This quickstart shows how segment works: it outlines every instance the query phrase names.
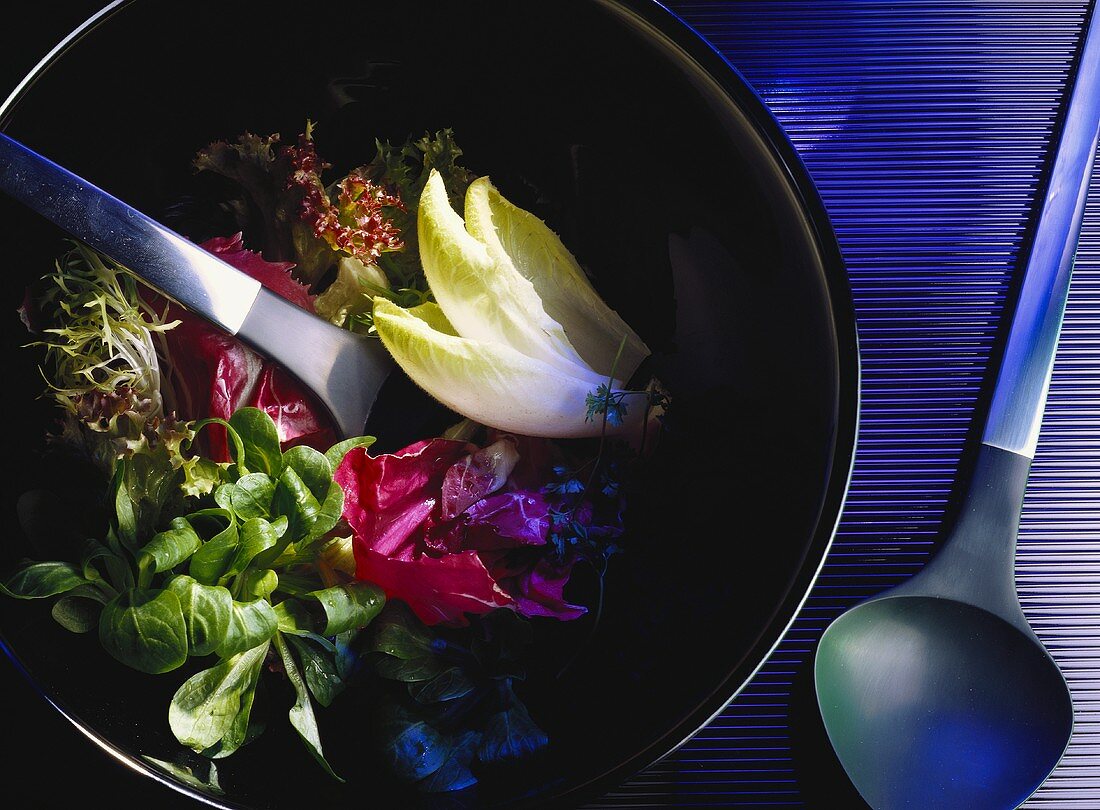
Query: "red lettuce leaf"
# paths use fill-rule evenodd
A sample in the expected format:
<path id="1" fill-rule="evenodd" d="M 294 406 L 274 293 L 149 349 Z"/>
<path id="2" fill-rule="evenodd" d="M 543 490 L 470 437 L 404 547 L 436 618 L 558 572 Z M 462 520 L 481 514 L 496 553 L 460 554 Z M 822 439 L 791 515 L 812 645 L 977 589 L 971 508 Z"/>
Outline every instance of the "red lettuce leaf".
<path id="1" fill-rule="evenodd" d="M 391 598 L 406 601 L 425 624 L 466 625 L 466 614 L 484 614 L 497 607 L 509 607 L 524 615 L 574 619 L 586 613 L 584 608 L 566 603 L 562 593 L 571 573 L 572 562 L 560 566 L 546 556 L 551 507 L 540 491 L 516 490 L 511 480 L 499 481 L 500 466 L 486 461 L 495 453 L 473 452 L 464 442 L 436 439 L 416 443 L 394 454 L 371 457 L 363 447 L 349 451 L 334 476 L 345 492 L 343 517 L 352 529 L 357 578 L 377 583 Z M 473 467 L 478 483 L 456 488 L 465 497 L 497 485 L 501 490 L 475 501 L 463 511 L 448 518 L 443 509 L 445 482 L 469 476 Z M 514 452 L 506 467 L 516 468 Z"/>
<path id="2" fill-rule="evenodd" d="M 501 557 L 489 564 L 490 573 L 502 589 L 515 600 L 514 610 L 527 617 L 549 617 L 564 621 L 576 619 L 587 613 L 587 608 L 566 602 L 562 593 L 571 575 L 575 560 L 571 559 L 559 565 L 546 557 L 540 557 L 533 565 L 528 562 L 517 564 L 506 557 Z"/>
<path id="3" fill-rule="evenodd" d="M 408 561 L 414 559 L 421 550 L 421 543 L 437 515 L 442 484 L 448 469 L 469 452 L 469 446 L 463 442 L 436 439 L 416 443 L 396 453 L 371 457 L 362 447 L 350 451 L 336 472 L 335 479 L 346 492 L 343 516 L 355 532 L 356 543 L 386 556 Z"/>
<path id="4" fill-rule="evenodd" d="M 517 440 L 513 436 L 505 435 L 494 443 L 466 457 L 449 468 L 442 484 L 442 518 L 451 520 L 488 495 L 503 487 L 520 458 L 516 448 Z"/>
<path id="5" fill-rule="evenodd" d="M 465 547 L 486 550 L 507 548 L 525 545 L 535 546 L 545 544 L 550 526 L 549 505 L 541 493 L 528 491 L 513 491 L 494 494 L 471 506 L 466 512 L 467 524 Z"/>
<path id="6" fill-rule="evenodd" d="M 455 626 L 467 626 L 466 613 L 479 615 L 501 607 L 513 607 L 514 600 L 496 584 L 477 552 L 469 551 L 437 557 L 421 556 L 410 560 L 392 558 L 356 543 L 357 578 L 375 583 L 385 591 L 388 598 L 397 598 L 407 603 L 421 621 L 428 625 L 445 624 Z"/>

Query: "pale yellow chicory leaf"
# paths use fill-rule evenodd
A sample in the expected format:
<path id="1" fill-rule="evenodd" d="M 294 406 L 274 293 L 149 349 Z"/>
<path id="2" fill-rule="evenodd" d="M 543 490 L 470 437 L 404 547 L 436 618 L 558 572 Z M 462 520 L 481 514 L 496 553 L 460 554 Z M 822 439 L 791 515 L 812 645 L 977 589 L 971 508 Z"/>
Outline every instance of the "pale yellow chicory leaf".
<path id="1" fill-rule="evenodd" d="M 591 380 L 568 375 L 540 359 L 529 357 L 506 345 L 469 339 L 447 331 L 447 321 L 438 305 L 430 303 L 407 309 L 402 308 L 381 296 L 374 301 L 374 323 L 379 336 L 398 364 L 417 384 L 448 407 L 477 422 L 514 433 L 555 438 L 599 435 L 602 420 L 586 421 L 586 395 L 594 390 Z M 625 424 L 614 428 L 616 432 L 638 428 L 644 407 L 644 395 L 638 395 L 629 410 Z"/>
<path id="2" fill-rule="evenodd" d="M 593 288 L 573 255 L 542 220 L 505 199 L 485 176 L 470 184 L 465 200 L 465 227 L 469 234 L 484 244 L 495 266 L 505 272 L 516 272 L 530 283 L 546 315 L 563 329 L 567 340 L 587 365 L 605 380 L 613 374 L 616 380 L 627 380 L 650 352 L 647 346 L 616 312 L 607 306 Z M 621 343 L 623 348 L 616 362 Z"/>
<path id="3" fill-rule="evenodd" d="M 433 170 L 422 194 L 418 212 L 418 238 L 421 260 L 429 286 L 435 298 L 459 334 L 469 339 L 507 346 L 528 357 L 540 360 L 567 374 L 586 379 L 593 385 L 606 380 L 587 366 L 570 344 L 561 326 L 547 315 L 532 283 L 509 265 L 498 262 L 485 245 L 468 233 L 462 218 L 451 206 L 441 176 Z"/>

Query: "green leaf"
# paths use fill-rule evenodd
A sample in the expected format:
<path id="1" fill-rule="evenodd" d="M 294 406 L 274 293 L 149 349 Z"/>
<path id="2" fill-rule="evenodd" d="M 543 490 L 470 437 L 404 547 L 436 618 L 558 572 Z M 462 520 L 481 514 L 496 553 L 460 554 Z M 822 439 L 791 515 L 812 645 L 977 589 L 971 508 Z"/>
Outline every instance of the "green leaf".
<path id="1" fill-rule="evenodd" d="M 386 679 L 409 683 L 428 681 L 440 674 L 445 667 L 436 656 L 427 656 L 418 658 L 403 659 L 391 657 L 381 658 L 375 661 L 375 669 L 378 675 Z"/>
<path id="2" fill-rule="evenodd" d="M 387 704 L 381 711 L 378 726 L 382 751 L 392 771 L 403 781 L 418 781 L 440 769 L 446 761 L 449 747 L 443 735 L 429 724 L 413 717 L 408 711 L 396 704 Z"/>
<path id="3" fill-rule="evenodd" d="M 340 485 L 333 481 L 329 486 L 326 496 L 321 502 L 320 509 L 316 519 L 311 528 L 307 539 L 317 539 L 329 532 L 337 525 L 342 516 L 344 501 L 344 491 Z"/>
<path id="4" fill-rule="evenodd" d="M 258 599 L 248 602 L 233 602 L 224 642 L 217 650 L 218 655 L 225 658 L 253 648 L 271 639 L 278 627 L 278 619 L 270 603 L 263 599 Z"/>
<path id="5" fill-rule="evenodd" d="M 269 644 L 262 644 L 225 660 L 210 669 L 204 670 L 187 679 L 174 695 L 169 708 L 169 724 L 174 734 L 181 744 L 200 752 L 215 746 L 232 730 L 239 727 L 242 713 L 247 727 L 247 716 Z"/>
<path id="6" fill-rule="evenodd" d="M 317 503 L 318 511 L 308 517 L 309 502 L 305 500 L 299 527 L 295 538 L 315 539 L 327 532 L 340 521 L 340 516 L 343 511 L 343 490 L 332 479 L 332 465 L 329 460 L 316 450 L 304 445 L 288 449 L 284 458 L 286 466 L 284 473 L 293 470 Z M 303 500 L 295 482 L 287 481 L 288 489 L 297 492 L 299 501 Z M 277 510 L 289 516 L 293 522 L 295 511 Z"/>
<path id="7" fill-rule="evenodd" d="M 310 593 L 307 598 L 318 601 L 324 611 L 326 620 L 321 635 L 332 636 L 364 627 L 372 621 L 382 610 L 386 601 L 384 592 L 374 584 L 366 582 L 355 582 L 345 585 L 336 586 Z"/>
<path id="8" fill-rule="evenodd" d="M 325 452 L 325 456 L 334 472 L 339 467 L 347 453 L 351 450 L 357 447 L 369 448 L 376 441 L 375 437 L 367 436 L 360 436 L 344 440 L 334 445 Z"/>
<path id="9" fill-rule="evenodd" d="M 293 469 L 310 492 L 319 502 L 325 498 L 333 482 L 333 467 L 325 455 L 310 447 L 302 445 L 289 448 L 284 457 L 285 468 Z"/>
<path id="10" fill-rule="evenodd" d="M 121 594 L 105 606 L 100 616 L 99 637 L 102 646 L 117 660 L 139 671 L 155 674 L 169 671 L 178 667 L 186 661 L 188 653 L 187 632 L 180 602 L 175 593 L 165 590 L 140 590 L 134 589 Z"/>
<path id="11" fill-rule="evenodd" d="M 432 652 L 433 635 L 416 617 L 403 601 L 389 601 L 378 619 L 373 625 L 370 649 L 401 659 L 415 659 L 429 656 Z"/>
<path id="12" fill-rule="evenodd" d="M 283 465 L 281 448 L 277 429 L 271 417 L 264 411 L 256 408 L 246 407 L 237 410 L 229 419 L 229 423 L 238 433 L 244 445 L 245 455 L 245 465 L 249 471 L 265 473 L 273 478 L 279 476 Z"/>
<path id="13" fill-rule="evenodd" d="M 81 569 L 86 579 L 93 580 L 100 579 L 100 573 L 96 565 L 97 561 L 102 561 L 108 580 L 117 593 L 134 587 L 135 583 L 132 566 L 126 558 L 93 539 L 85 540 L 81 556 Z"/>
<path id="14" fill-rule="evenodd" d="M 258 554 L 276 545 L 279 538 L 274 527 L 266 520 L 262 518 L 250 518 L 240 528 L 240 542 L 235 556 L 225 575 L 231 576 L 244 571 Z"/>
<path id="15" fill-rule="evenodd" d="M 127 459 L 120 459 L 117 464 L 114 484 L 115 492 L 114 502 L 116 515 L 117 537 L 124 547 L 132 552 L 136 550 L 138 528 L 134 502 L 131 497 L 126 484 L 128 465 Z"/>
<path id="16" fill-rule="evenodd" d="M 453 205 L 460 207 L 466 188 L 475 175 L 457 164 L 462 151 L 455 142 L 451 130 L 445 129 L 435 133 L 434 137 L 427 135 L 399 146 L 378 142 L 376 155 L 366 170 L 368 176 L 385 186 L 397 189 L 404 203 L 404 210 L 392 210 L 391 219 L 400 228 L 405 246 L 403 250 L 383 253 L 378 261 L 397 287 L 417 286 L 423 283 L 417 240 L 417 210 L 422 191 L 431 171 L 435 170 L 443 175 Z"/>
<path id="17" fill-rule="evenodd" d="M 126 549 L 118 538 L 117 532 L 114 527 L 108 527 L 107 531 L 106 544 L 110 551 L 120 559 L 125 559 L 128 554 L 128 550 Z M 134 572 L 130 571 L 129 576 L 132 580 Z M 128 564 L 126 568 L 128 572 L 130 568 Z"/>
<path id="18" fill-rule="evenodd" d="M 327 650 L 318 648 L 307 639 L 289 636 L 288 640 L 297 652 L 302 664 L 302 671 L 307 685 L 314 698 L 323 706 L 328 707 L 346 686 L 345 680 L 341 677 L 333 654 Z"/>
<path id="19" fill-rule="evenodd" d="M 256 682 L 242 695 L 239 712 L 226 733 L 216 745 L 203 751 L 203 755 L 212 759 L 216 759 L 228 757 L 260 735 L 266 726 L 261 722 L 253 721 L 251 714 L 258 685 L 258 676 Z"/>
<path id="20" fill-rule="evenodd" d="M 506 682 L 501 686 L 505 709 L 491 715 L 484 726 L 482 739 L 477 750 L 478 758 L 485 764 L 512 761 L 524 758 L 547 746 L 549 741 L 547 735 L 532 720 L 526 708 Z"/>
<path id="21" fill-rule="evenodd" d="M 167 589 L 176 594 L 180 602 L 187 633 L 189 655 L 202 656 L 210 654 L 224 644 L 233 608 L 233 600 L 229 590 L 223 587 L 204 585 L 187 575 L 178 575 L 168 582 Z"/>
<path id="22" fill-rule="evenodd" d="M 152 447 L 143 435 L 140 445 L 129 460 L 126 484 L 132 500 L 139 511 L 138 518 L 139 540 L 143 532 L 151 531 L 159 521 L 160 509 L 174 492 L 179 477 L 177 468 L 173 466 L 170 450 L 162 444 Z"/>
<path id="23" fill-rule="evenodd" d="M 436 793 L 462 790 L 475 784 L 477 780 L 470 768 L 481 738 L 480 733 L 473 731 L 467 731 L 455 740 L 449 740 L 443 762 L 434 772 L 416 783 L 417 789 L 423 792 Z"/>
<path id="24" fill-rule="evenodd" d="M 83 585 L 92 583 L 82 575 L 82 571 L 70 563 L 52 562 L 30 562 L 17 569 L 0 586 L 0 591 L 9 596 L 20 599 L 32 599 L 48 597 L 67 592 Z"/>
<path id="25" fill-rule="evenodd" d="M 182 461 L 181 468 L 185 475 L 179 487 L 185 496 L 200 497 L 213 491 L 223 480 L 225 473 L 221 465 L 210 459 L 197 456 Z"/>
<path id="26" fill-rule="evenodd" d="M 139 552 L 139 557 L 146 556 L 153 560 L 155 572 L 160 573 L 170 570 L 187 559 L 202 547 L 202 540 L 186 518 L 176 517 L 170 523 L 170 528 L 155 535 Z"/>
<path id="27" fill-rule="evenodd" d="M 256 517 L 268 518 L 275 487 L 273 479 L 265 473 L 250 473 L 240 477 L 234 484 L 221 485 L 215 493 L 215 500 L 219 505 L 231 511 L 243 522 Z"/>
<path id="28" fill-rule="evenodd" d="M 228 440 L 231 447 L 230 454 L 235 463 L 227 465 L 227 469 L 222 473 L 222 477 L 227 478 L 231 481 L 248 471 L 244 463 L 245 455 L 245 446 L 237 430 L 228 421 L 215 417 L 211 417 L 193 422 L 192 438 L 198 435 L 199 431 L 211 425 L 219 425 L 226 430 Z"/>
<path id="29" fill-rule="evenodd" d="M 89 581 L 103 579 L 103 573 L 96 566 L 96 562 L 100 560 L 106 562 L 107 558 L 115 556 L 109 549 L 97 540 L 93 539 L 86 539 L 81 547 L 80 568 L 83 577 Z"/>
<path id="30" fill-rule="evenodd" d="M 365 627 L 380 613 L 385 603 L 384 591 L 371 583 L 356 582 L 307 593 L 299 599 L 288 599 L 276 606 L 281 631 L 295 635 L 316 634 L 323 636 L 332 636 Z"/>
<path id="31" fill-rule="evenodd" d="M 51 608 L 51 615 L 61 626 L 73 633 L 81 634 L 89 632 L 97 627 L 103 606 L 102 602 L 96 599 L 69 594 L 60 598 Z"/>
<path id="32" fill-rule="evenodd" d="M 443 702 L 463 697 L 475 691 L 475 685 L 460 667 L 449 667 L 430 680 L 417 682 L 410 682 L 408 688 L 410 694 L 413 698 L 422 703 L 432 703 Z"/>
<path id="33" fill-rule="evenodd" d="M 124 558 L 116 554 L 107 558 L 106 561 L 110 581 L 116 592 L 121 592 L 136 586 L 132 566 L 128 564 Z"/>
<path id="34" fill-rule="evenodd" d="M 320 504 L 296 470 L 288 466 L 281 474 L 276 485 L 272 505 L 272 512 L 287 517 L 289 524 L 287 538 L 288 542 L 293 542 L 309 536 L 320 512 Z"/>
<path id="35" fill-rule="evenodd" d="M 251 568 L 244 571 L 235 585 L 238 595 L 243 597 L 243 602 L 258 598 L 269 600 L 271 595 L 279 586 L 279 577 L 273 569 L 261 569 Z"/>
<path id="36" fill-rule="evenodd" d="M 304 603 L 298 599 L 291 598 L 285 600 L 274 606 L 274 611 L 278 621 L 278 630 L 284 633 L 294 635 L 306 635 L 317 634 L 323 623 L 323 617 L 313 611 Z"/>
<path id="37" fill-rule="evenodd" d="M 227 525 L 203 545 L 191 558 L 189 569 L 190 575 L 200 582 L 209 585 L 217 584 L 222 577 L 227 576 L 238 550 L 239 540 L 237 525 L 232 516 L 224 510 L 203 510 L 208 514 L 212 513 L 227 520 Z"/>
<path id="38" fill-rule="evenodd" d="M 351 646 L 353 641 L 357 635 L 357 631 L 350 631 L 337 635 L 334 640 L 334 660 L 339 677 L 343 680 L 348 680 L 360 656 Z"/>
<path id="39" fill-rule="evenodd" d="M 305 681 L 298 668 L 282 635 L 277 633 L 274 640 L 283 662 L 287 676 L 294 688 L 297 696 L 296 702 L 289 712 L 290 722 L 315 758 L 329 775 L 341 782 L 345 781 L 335 773 L 324 757 L 317 724 Z"/>

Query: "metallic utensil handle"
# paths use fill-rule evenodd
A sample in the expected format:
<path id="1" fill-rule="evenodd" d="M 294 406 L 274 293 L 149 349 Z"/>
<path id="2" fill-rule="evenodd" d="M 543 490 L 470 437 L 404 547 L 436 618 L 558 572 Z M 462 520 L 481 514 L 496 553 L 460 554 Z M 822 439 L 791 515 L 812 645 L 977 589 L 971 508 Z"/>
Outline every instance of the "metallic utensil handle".
<path id="1" fill-rule="evenodd" d="M 1072 268 L 1100 130 L 1100 5 L 1093 10 L 1083 44 L 1079 64 L 1023 278 L 982 439 L 983 443 L 1029 457 L 1034 456 L 1069 288 Z"/>
<path id="2" fill-rule="evenodd" d="M 0 189 L 53 222 L 77 238 L 131 270 L 165 295 L 232 334 L 237 334 L 261 289 L 260 283 L 90 183 L 0 132 Z"/>

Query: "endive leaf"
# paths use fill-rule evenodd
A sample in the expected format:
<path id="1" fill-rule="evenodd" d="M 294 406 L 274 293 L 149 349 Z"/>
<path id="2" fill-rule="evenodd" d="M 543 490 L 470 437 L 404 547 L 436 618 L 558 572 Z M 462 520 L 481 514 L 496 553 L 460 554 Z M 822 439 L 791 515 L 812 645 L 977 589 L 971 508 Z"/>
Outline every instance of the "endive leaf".
<path id="1" fill-rule="evenodd" d="M 599 435 L 602 428 L 601 420 L 586 421 L 585 395 L 596 388 L 589 379 L 564 373 L 545 362 L 524 355 L 506 345 L 470 340 L 433 327 L 447 324 L 438 305 L 430 303 L 406 310 L 383 298 L 374 299 L 375 324 L 382 341 L 404 371 L 428 393 L 458 413 L 480 423 L 513 433 L 550 437 L 578 437 Z M 625 423 L 607 429 L 619 432 L 637 428 L 644 410 L 644 394 L 638 396 L 635 407 L 628 406 Z"/>
<path id="2" fill-rule="evenodd" d="M 500 263 L 482 243 L 468 233 L 462 219 L 451 207 L 441 175 L 432 171 L 421 198 L 418 213 L 418 238 L 422 265 L 431 290 L 450 322 L 462 337 L 486 343 L 502 344 L 521 354 L 552 366 L 563 373 L 586 380 L 588 387 L 607 379 L 588 368 L 569 342 L 561 325 L 546 313 L 532 283 L 517 272 L 510 262 Z"/>
<path id="3" fill-rule="evenodd" d="M 330 286 L 318 296 L 314 303 L 317 314 L 336 325 L 342 326 L 350 315 L 360 314 L 370 310 L 371 298 L 367 284 L 383 289 L 388 289 L 390 285 L 386 275 L 376 265 L 364 263 L 352 256 L 346 256 L 341 258 L 337 264 L 337 276 Z"/>
<path id="4" fill-rule="evenodd" d="M 644 358 L 650 354 L 648 347 L 617 313 L 606 305 L 593 288 L 576 260 L 557 235 L 539 218 L 517 207 L 504 198 L 485 176 L 470 184 L 465 200 L 465 227 L 468 233 L 483 244 L 499 272 L 517 273 L 530 283 L 548 318 L 563 328 L 568 341 L 587 365 L 606 380 L 613 373 L 616 380 L 628 380 Z M 624 349 L 616 365 L 615 359 L 621 342 Z"/>

